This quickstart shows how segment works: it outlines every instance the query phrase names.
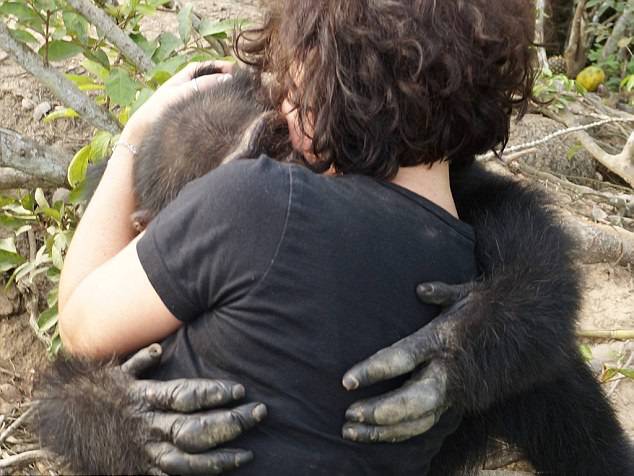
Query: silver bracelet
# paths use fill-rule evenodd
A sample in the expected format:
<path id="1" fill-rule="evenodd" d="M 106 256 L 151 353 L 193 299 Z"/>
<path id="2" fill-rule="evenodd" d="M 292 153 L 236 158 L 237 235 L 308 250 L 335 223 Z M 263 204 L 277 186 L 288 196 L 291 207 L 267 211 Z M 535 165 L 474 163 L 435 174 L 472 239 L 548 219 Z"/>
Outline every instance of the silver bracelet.
<path id="1" fill-rule="evenodd" d="M 134 156 L 138 155 L 138 151 L 137 147 L 131 144 L 121 141 L 119 141 L 114 144 L 113 149 L 117 147 L 117 146 L 121 146 L 127 149 Z"/>

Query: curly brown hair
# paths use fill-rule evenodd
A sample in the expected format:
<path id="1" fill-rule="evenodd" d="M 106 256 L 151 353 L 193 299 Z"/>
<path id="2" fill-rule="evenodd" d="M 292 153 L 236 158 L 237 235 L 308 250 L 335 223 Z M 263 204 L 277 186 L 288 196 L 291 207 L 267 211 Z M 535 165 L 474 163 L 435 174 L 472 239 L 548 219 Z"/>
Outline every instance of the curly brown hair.
<path id="1" fill-rule="evenodd" d="M 508 139 L 512 109 L 516 106 L 523 115 L 531 96 L 534 77 L 534 8 L 530 0 L 281 0 L 274 3 L 263 26 L 242 31 L 235 42 L 236 55 L 243 61 L 273 75 L 280 88 L 274 100 L 278 105 L 287 97 L 297 109 L 300 130 L 313 139 L 313 150 L 323 170 L 333 165 L 338 172 L 363 174 L 386 179 L 392 178 L 401 166 L 429 164 L 439 161 L 470 162 L 474 156 L 505 145 Z"/>

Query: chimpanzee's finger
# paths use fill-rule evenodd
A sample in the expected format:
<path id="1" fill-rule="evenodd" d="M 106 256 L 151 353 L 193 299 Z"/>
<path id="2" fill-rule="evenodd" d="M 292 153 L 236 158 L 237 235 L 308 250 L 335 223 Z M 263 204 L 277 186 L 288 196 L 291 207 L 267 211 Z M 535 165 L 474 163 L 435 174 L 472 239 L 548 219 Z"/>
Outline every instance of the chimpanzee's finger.
<path id="1" fill-rule="evenodd" d="M 220 406 L 242 398 L 246 395 L 244 385 L 225 380 L 199 379 L 178 379 L 166 381 L 138 380 L 131 383 L 130 391 L 133 397 L 144 402 L 152 408 L 185 413 L 203 410 Z"/>
<path id="2" fill-rule="evenodd" d="M 231 74 L 233 67 L 233 63 L 225 61 L 212 60 L 214 61 L 196 62 L 190 63 L 164 83 L 161 87 L 168 86 L 168 87 L 181 85 L 192 80 L 197 73 L 197 71 L 212 71 L 223 74 Z"/>
<path id="3" fill-rule="evenodd" d="M 415 421 L 429 414 L 446 408 L 446 389 L 447 373 L 442 363 L 434 363 L 412 378 L 402 387 L 386 394 L 357 402 L 350 406 L 346 412 L 346 419 L 351 422 L 372 425 L 395 425 L 401 423 Z"/>
<path id="4" fill-rule="evenodd" d="M 444 307 L 448 307 L 454 304 L 468 295 L 470 291 L 470 284 L 449 285 L 441 282 L 428 282 L 419 284 L 416 289 L 417 296 L 423 303 L 438 305 Z"/>
<path id="5" fill-rule="evenodd" d="M 234 439 L 263 420 L 267 414 L 266 406 L 261 403 L 251 403 L 228 410 L 220 410 L 204 413 L 189 415 L 162 413 L 153 413 L 147 414 L 148 425 L 153 429 L 158 431 L 166 438 L 180 449 L 190 453 L 197 453 L 206 451 Z"/>
<path id="6" fill-rule="evenodd" d="M 372 356 L 348 370 L 342 379 L 343 386 L 348 390 L 352 390 L 378 382 L 396 377 L 413 371 L 418 365 L 432 357 L 439 346 L 436 330 L 433 322 L 389 347 L 381 350 Z"/>
<path id="7" fill-rule="evenodd" d="M 388 426 L 375 426 L 356 423 L 347 423 L 344 427 L 342 432 L 343 438 L 351 441 L 367 443 L 394 443 L 404 441 L 422 434 L 429 430 L 437 421 L 440 415 L 432 413 L 417 420 Z"/>
<path id="8" fill-rule="evenodd" d="M 169 476 L 169 475 L 157 467 L 151 467 L 146 471 L 149 476 Z"/>
<path id="9" fill-rule="evenodd" d="M 240 467 L 253 460 L 253 453 L 249 451 L 234 449 L 229 449 L 217 450 L 205 453 L 197 454 L 188 454 L 167 443 L 158 443 L 146 445 L 146 450 L 151 459 L 163 472 L 173 475 L 189 475 L 194 476 L 201 475 L 217 475 Z"/>
<path id="10" fill-rule="evenodd" d="M 155 343 L 140 350 L 123 363 L 121 366 L 122 371 L 134 377 L 137 377 L 147 370 L 155 366 L 160 362 L 162 351 L 160 344 Z"/>

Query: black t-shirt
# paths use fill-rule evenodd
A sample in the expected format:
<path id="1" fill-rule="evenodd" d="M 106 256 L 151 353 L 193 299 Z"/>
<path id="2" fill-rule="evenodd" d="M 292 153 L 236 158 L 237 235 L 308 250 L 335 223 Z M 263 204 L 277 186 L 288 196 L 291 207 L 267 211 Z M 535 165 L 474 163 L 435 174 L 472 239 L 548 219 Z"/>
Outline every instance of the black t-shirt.
<path id="1" fill-rule="evenodd" d="M 456 428 L 461 417 L 450 411 L 428 433 L 400 444 L 356 444 L 340 438 L 346 408 L 354 401 L 388 391 L 403 383 L 403 378 L 349 393 L 341 385 L 342 376 L 352 365 L 419 329 L 438 313 L 437 307 L 420 304 L 415 295 L 416 283 L 435 280 L 458 283 L 472 279 L 476 272 L 473 229 L 426 199 L 396 185 L 363 176 L 326 177 L 303 168 L 262 158 L 230 163 L 189 184 L 169 207 L 159 214 L 137 246 L 139 257 L 150 281 L 167 307 L 187 325 L 166 340 L 163 365 L 151 377 L 163 379 L 186 377 L 228 378 L 245 384 L 248 400 L 266 402 L 270 414 L 264 422 L 228 446 L 253 449 L 256 461 L 236 471 L 236 475 L 282 476 L 345 475 L 424 475 L 444 438 Z"/>

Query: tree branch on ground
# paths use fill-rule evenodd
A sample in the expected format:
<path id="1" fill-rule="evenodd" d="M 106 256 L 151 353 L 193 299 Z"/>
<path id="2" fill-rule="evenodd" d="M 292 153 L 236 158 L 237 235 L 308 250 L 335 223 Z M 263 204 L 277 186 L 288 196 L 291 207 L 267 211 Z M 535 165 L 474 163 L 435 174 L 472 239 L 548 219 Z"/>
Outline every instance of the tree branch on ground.
<path id="1" fill-rule="evenodd" d="M 571 212 L 562 217 L 562 226 L 566 229 L 576 242 L 580 261 L 586 264 L 590 264 L 606 262 L 623 265 L 634 265 L 634 233 L 618 227 L 590 223 L 575 216 Z"/>
<path id="2" fill-rule="evenodd" d="M 596 338 L 618 340 L 629 340 L 634 339 L 634 329 L 616 329 L 612 330 L 590 329 L 582 329 L 577 331 L 577 336 L 581 337 L 590 338 Z"/>
<path id="3" fill-rule="evenodd" d="M 102 33 L 118 50 L 142 72 L 148 72 L 155 66 L 150 57 L 122 30 L 107 13 L 95 5 L 94 1 L 86 0 L 67 0 L 67 3 L 76 10 Z"/>
<path id="4" fill-rule="evenodd" d="M 14 466 L 30 464 L 38 460 L 45 459 L 54 459 L 56 455 L 46 450 L 34 450 L 28 451 L 18 454 L 9 456 L 0 460 L 0 469 L 4 469 L 9 468 Z"/>
<path id="5" fill-rule="evenodd" d="M 0 190 L 10 190 L 22 188 L 31 188 L 33 183 L 37 183 L 38 179 L 30 175 L 11 168 L 4 167 L 0 167 Z M 40 184 L 44 186 L 51 184 L 47 182 Z M 3 371 L 0 367 L 0 373 Z M 0 150 L 0 157 L 2 154 Z M 35 186 L 41 186 L 39 184 Z"/>
<path id="6" fill-rule="evenodd" d="M 72 157 L 64 152 L 54 148 L 40 144 L 9 129 L 0 128 L 0 167 L 7 167 L 23 173 L 32 179 L 28 186 L 32 186 L 37 182 L 48 185 L 61 186 L 66 184 L 67 176 L 67 169 Z M 21 175 L 15 175 L 16 179 Z"/>
<path id="7" fill-rule="evenodd" d="M 601 148 L 595 140 L 586 131 L 576 131 L 575 136 L 582 146 L 601 164 L 609 170 L 625 180 L 630 186 L 634 187 L 634 131 L 630 136 L 620 154 L 610 154 Z M 569 127 L 573 127 L 581 125 L 576 120 L 574 116 L 568 112 L 554 113 L 545 109 L 544 113 L 553 119 Z"/>
<path id="8" fill-rule="evenodd" d="M 601 60 L 605 61 L 610 55 L 617 51 L 621 39 L 624 38 L 627 32 L 628 28 L 634 20 L 634 0 L 630 0 L 626 6 L 622 14 L 614 25 L 612 32 L 605 44 L 601 53 Z"/>
<path id="9" fill-rule="evenodd" d="M 2 49 L 12 57 L 18 64 L 51 90 L 55 96 L 67 106 L 78 112 L 81 117 L 96 127 L 115 134 L 120 133 L 120 127 L 117 121 L 106 111 L 102 109 L 76 87 L 74 83 L 69 80 L 55 69 L 45 66 L 40 57 L 25 45 L 17 41 L 11 36 L 8 28 L 5 23 L 0 22 L 0 42 Z"/>

